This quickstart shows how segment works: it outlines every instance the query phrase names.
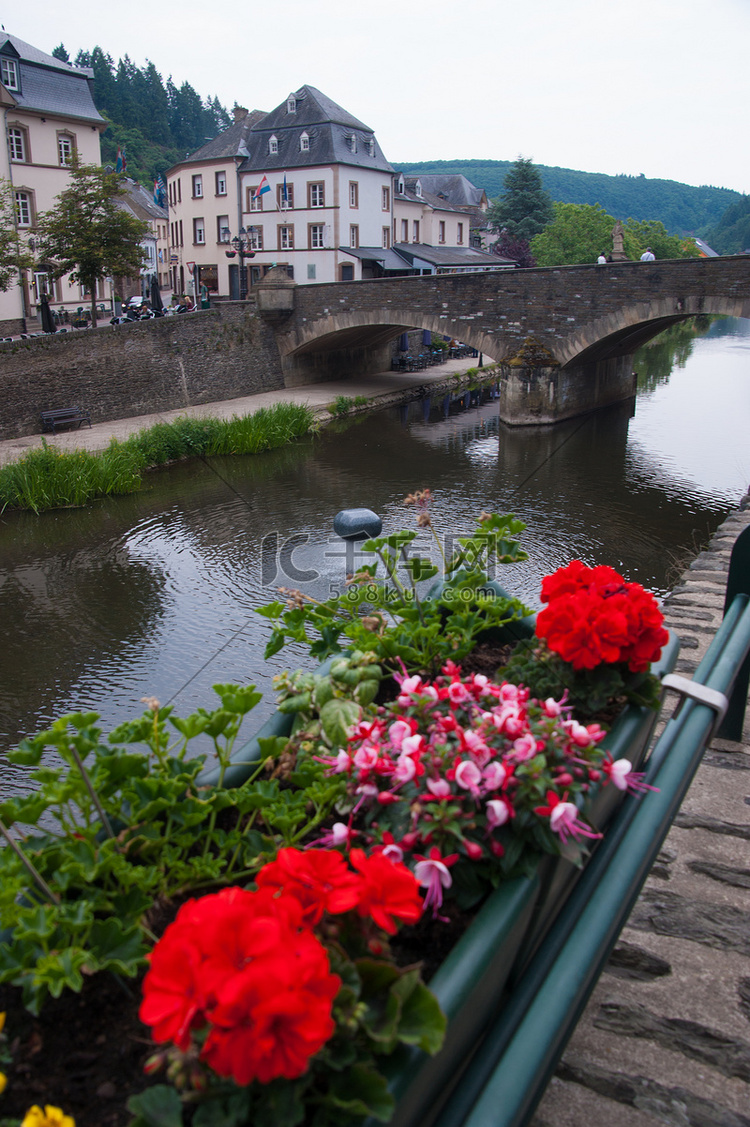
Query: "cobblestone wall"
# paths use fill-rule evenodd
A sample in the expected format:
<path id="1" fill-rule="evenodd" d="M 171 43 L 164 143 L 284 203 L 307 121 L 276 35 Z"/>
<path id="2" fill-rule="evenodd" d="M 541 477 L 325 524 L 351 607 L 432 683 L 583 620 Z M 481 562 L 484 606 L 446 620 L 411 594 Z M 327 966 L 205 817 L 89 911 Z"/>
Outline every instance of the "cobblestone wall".
<path id="1" fill-rule="evenodd" d="M 93 423 L 243 396 L 284 386 L 273 330 L 245 304 L 229 303 L 208 311 L 74 333 L 58 334 L 0 345 L 0 439 L 40 432 L 39 414 L 43 410 L 78 405 L 89 410 Z"/>

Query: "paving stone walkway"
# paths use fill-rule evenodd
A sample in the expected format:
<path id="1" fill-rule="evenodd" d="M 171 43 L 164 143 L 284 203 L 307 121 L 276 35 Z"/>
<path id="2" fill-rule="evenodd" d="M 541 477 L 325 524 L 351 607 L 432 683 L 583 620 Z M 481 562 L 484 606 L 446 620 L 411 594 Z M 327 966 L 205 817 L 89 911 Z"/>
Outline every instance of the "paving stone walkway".
<path id="1" fill-rule="evenodd" d="M 707 752 L 619 941 L 533 1120 L 533 1127 L 650 1127 L 664 1123 L 679 1127 L 750 1127 L 750 718 L 746 717 L 742 744 L 716 739 Z M 692 676 L 721 621 L 729 557 L 736 537 L 750 522 L 750 494 L 718 529 L 709 546 L 691 565 L 665 604 L 666 624 L 680 636 L 681 646 L 676 672 Z M 665 710 L 671 713 L 678 698 L 669 693 Z"/>

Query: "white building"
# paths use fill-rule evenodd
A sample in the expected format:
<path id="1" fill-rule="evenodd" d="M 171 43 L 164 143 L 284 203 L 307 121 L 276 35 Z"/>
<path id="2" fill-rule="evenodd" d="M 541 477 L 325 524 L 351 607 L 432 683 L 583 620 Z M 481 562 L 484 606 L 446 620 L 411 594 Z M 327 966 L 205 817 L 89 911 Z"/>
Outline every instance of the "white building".
<path id="1" fill-rule="evenodd" d="M 0 102 L 4 114 L 7 150 L 0 159 L 0 174 L 11 181 L 15 201 L 17 228 L 23 240 L 35 251 L 35 231 L 39 214 L 54 207 L 57 196 L 69 185 L 71 157 L 75 150 L 82 163 L 100 164 L 100 134 L 108 125 L 95 108 L 90 85 L 94 73 L 89 69 L 76 68 L 38 50 L 14 36 L 1 32 L 0 37 Z M 20 318 L 35 317 L 41 294 L 47 291 L 52 309 L 75 309 L 90 302 L 81 287 L 70 285 L 66 278 L 53 281 L 51 264 L 39 261 L 22 281 L 22 285 L 0 294 L 0 330 L 4 325 L 7 332 L 18 331 Z"/>
<path id="2" fill-rule="evenodd" d="M 473 249 L 471 235 L 474 218 L 465 189 L 458 204 L 446 194 L 425 193 L 419 181 L 397 174 L 384 156 L 371 129 L 312 86 L 302 86 L 269 114 L 239 110 L 234 125 L 168 172 L 171 254 L 175 288 L 184 291 L 194 275 L 216 295 L 240 297 L 240 266 L 246 271 L 244 291 L 261 277 L 270 266 L 283 266 L 297 283 L 325 282 L 471 269 L 496 269 L 513 264 Z M 240 234 L 251 255 L 239 257 L 231 244 Z M 467 182 L 473 206 L 485 195 Z"/>

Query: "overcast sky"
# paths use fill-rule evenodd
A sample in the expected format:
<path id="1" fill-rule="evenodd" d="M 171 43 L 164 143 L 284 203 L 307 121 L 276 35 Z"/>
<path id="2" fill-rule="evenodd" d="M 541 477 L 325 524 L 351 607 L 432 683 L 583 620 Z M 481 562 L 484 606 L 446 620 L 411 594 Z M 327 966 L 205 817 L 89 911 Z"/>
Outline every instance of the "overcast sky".
<path id="1" fill-rule="evenodd" d="M 750 0 L 474 0 L 270 0 L 247 3 L 236 0 L 182 0 L 178 3 L 125 3 L 96 5 L 90 0 L 31 0 L 3 16 L 5 30 L 49 53 L 62 41 L 71 55 L 98 45 L 116 61 L 127 53 L 139 67 L 151 59 L 165 80 L 189 81 L 202 97 L 217 95 L 222 104 L 272 110 L 303 83 L 315 86 L 374 129 L 389 162 L 461 158 L 515 159 L 521 154 L 537 163 L 612 174 L 623 173 L 725 187 L 750 194 Z"/>

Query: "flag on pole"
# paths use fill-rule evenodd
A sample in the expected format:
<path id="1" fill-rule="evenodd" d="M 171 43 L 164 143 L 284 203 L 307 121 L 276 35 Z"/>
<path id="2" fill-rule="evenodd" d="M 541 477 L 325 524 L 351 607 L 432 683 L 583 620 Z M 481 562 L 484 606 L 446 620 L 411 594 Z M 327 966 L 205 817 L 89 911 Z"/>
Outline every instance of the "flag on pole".
<path id="1" fill-rule="evenodd" d="M 286 173 L 284 173 L 283 188 L 282 197 L 284 205 L 287 206 L 289 201 L 288 194 L 287 182 Z"/>
<path id="2" fill-rule="evenodd" d="M 257 189 L 252 198 L 255 200 L 259 199 L 264 193 L 270 193 L 271 189 L 266 176 L 264 175 Z"/>

